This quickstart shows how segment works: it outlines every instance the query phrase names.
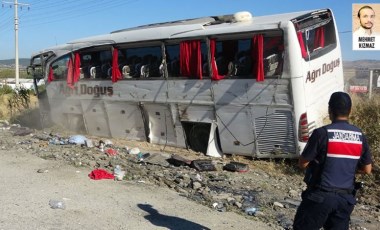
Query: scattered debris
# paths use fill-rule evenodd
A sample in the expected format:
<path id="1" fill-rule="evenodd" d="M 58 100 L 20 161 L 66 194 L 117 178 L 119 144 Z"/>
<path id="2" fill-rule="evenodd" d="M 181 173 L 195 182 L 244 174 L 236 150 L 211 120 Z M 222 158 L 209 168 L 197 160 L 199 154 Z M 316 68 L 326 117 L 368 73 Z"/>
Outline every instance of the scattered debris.
<path id="1" fill-rule="evenodd" d="M 148 153 L 148 155 L 144 154 L 143 154 L 142 158 L 144 161 L 144 162 L 155 165 L 159 165 L 164 167 L 168 167 L 170 165 L 168 161 L 168 160 L 171 156 L 169 154 L 161 153 L 151 153 L 153 154 Z"/>
<path id="2" fill-rule="evenodd" d="M 244 210 L 246 214 L 251 215 L 255 215 L 256 211 L 257 213 L 257 208 L 255 207 L 246 207 L 248 208 L 244 208 L 246 209 Z"/>
<path id="3" fill-rule="evenodd" d="M 284 205 L 282 203 L 278 202 L 274 202 L 273 205 L 273 206 L 277 207 L 284 208 Z"/>
<path id="4" fill-rule="evenodd" d="M 193 160 L 191 163 L 191 167 L 192 167 L 199 171 L 216 171 L 215 165 L 213 164 L 211 160 Z"/>
<path id="5" fill-rule="evenodd" d="M 118 155 L 118 154 L 117 150 L 110 148 L 109 148 L 105 150 L 105 153 L 109 156 L 114 156 Z"/>
<path id="6" fill-rule="evenodd" d="M 109 179 L 114 179 L 114 175 L 113 174 L 108 172 L 107 170 L 103 169 L 96 169 L 92 171 L 89 175 L 90 178 L 94 180 Z"/>
<path id="7" fill-rule="evenodd" d="M 228 211 L 234 211 L 246 215 L 251 215 L 270 224 L 275 229 L 282 229 L 289 227 L 297 207 L 300 202 L 300 194 L 305 187 L 302 181 L 302 174 L 287 176 L 274 174 L 270 171 L 261 169 L 252 165 L 239 162 L 239 158 L 230 161 L 226 158 L 211 159 L 196 153 L 189 155 L 184 151 L 183 155 L 176 149 L 166 148 L 167 153 L 160 152 L 149 145 L 136 142 L 137 147 L 129 143 L 127 147 L 124 142 L 119 146 L 111 141 L 95 139 L 93 141 L 87 138 L 84 144 L 73 145 L 69 143 L 69 139 L 63 135 L 34 131 L 37 133 L 27 137 L 12 135 L 18 126 L 12 126 L 9 132 L 0 132 L 0 139 L 1 149 L 23 151 L 27 151 L 42 158 L 52 160 L 63 160 L 78 167 L 90 167 L 93 171 L 87 175 L 92 179 L 97 180 L 103 179 L 126 180 L 137 183 L 151 184 L 167 187 L 176 191 L 181 195 L 221 212 Z M 377 223 L 379 205 L 376 199 L 360 198 L 358 203 L 363 205 L 355 208 L 354 212 L 362 214 L 358 217 L 366 221 L 352 223 L 353 229 L 358 229 L 371 221 Z M 37 169 L 37 173 L 48 173 L 47 169 Z M 229 172 L 246 172 L 243 174 Z M 100 144 L 95 146 L 89 142 Z M 147 152 L 141 149 L 150 149 Z M 361 208 L 364 204 L 366 208 Z"/>
<path id="8" fill-rule="evenodd" d="M 39 169 L 38 168 L 37 173 L 48 173 L 49 172 L 48 169 Z"/>
<path id="9" fill-rule="evenodd" d="M 238 162 L 231 162 L 227 164 L 222 168 L 225 170 L 235 172 L 248 172 L 249 168 L 250 167 L 246 164 Z"/>
<path id="10" fill-rule="evenodd" d="M 138 162 L 140 162 L 144 161 L 144 159 L 148 158 L 151 154 L 150 153 L 146 153 L 144 154 L 140 152 L 137 154 L 137 158 Z"/>
<path id="11" fill-rule="evenodd" d="M 49 200 L 49 204 L 52 209 L 63 209 L 63 211 L 66 207 L 64 201 L 56 200 Z"/>
<path id="12" fill-rule="evenodd" d="M 94 146 L 93 142 L 91 141 L 93 140 L 87 139 L 85 141 L 85 145 L 83 145 L 89 148 L 93 148 Z"/>
<path id="13" fill-rule="evenodd" d="M 116 165 L 114 169 L 114 174 L 115 180 L 119 181 L 123 180 L 126 172 L 122 170 L 120 165 Z"/>
<path id="14" fill-rule="evenodd" d="M 136 155 L 140 153 L 141 153 L 139 148 L 135 147 L 131 149 L 127 148 L 128 153 L 132 155 Z"/>
<path id="15" fill-rule="evenodd" d="M 13 132 L 14 137 L 15 136 L 25 136 L 30 134 L 34 132 L 32 129 L 25 127 L 11 126 L 10 131 Z"/>
<path id="16" fill-rule="evenodd" d="M 84 145 L 85 145 L 87 138 L 85 136 L 79 135 L 75 135 L 70 137 L 69 136 L 68 142 L 69 144 Z"/>
<path id="17" fill-rule="evenodd" d="M 180 166 L 190 166 L 192 161 L 183 157 L 180 156 L 176 154 L 174 154 L 171 156 L 172 157 L 168 159 L 169 163 L 174 165 L 175 166 L 179 167 Z"/>

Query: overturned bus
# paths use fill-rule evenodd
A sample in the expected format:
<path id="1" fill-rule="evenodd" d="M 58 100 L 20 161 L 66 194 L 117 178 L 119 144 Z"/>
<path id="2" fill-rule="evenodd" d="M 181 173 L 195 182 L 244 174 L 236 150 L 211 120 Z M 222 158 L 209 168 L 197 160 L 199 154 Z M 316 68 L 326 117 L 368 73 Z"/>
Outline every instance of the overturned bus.
<path id="1" fill-rule="evenodd" d="M 328 9 L 254 17 L 248 12 L 240 12 L 230 15 L 215 16 L 146 25 L 112 32 L 108 34 L 76 40 L 38 52 L 32 56 L 29 71 L 35 80 L 44 79 L 45 87 L 39 87 L 40 106 L 44 116 L 50 116 L 53 121 L 70 129 L 98 136 L 123 138 L 192 149 L 213 156 L 220 156 L 224 153 L 264 158 L 295 158 L 303 148 L 314 128 L 321 125 L 327 114 L 327 101 L 333 91 L 343 90 L 343 75 L 340 45 L 333 13 Z"/>

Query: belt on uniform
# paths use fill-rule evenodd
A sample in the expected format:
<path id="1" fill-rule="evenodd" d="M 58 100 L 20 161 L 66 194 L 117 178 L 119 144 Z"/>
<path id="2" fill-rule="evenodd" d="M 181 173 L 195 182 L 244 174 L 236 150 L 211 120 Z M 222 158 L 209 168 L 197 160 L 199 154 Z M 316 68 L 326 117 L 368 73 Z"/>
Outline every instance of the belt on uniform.
<path id="1" fill-rule="evenodd" d="M 319 185 L 315 186 L 314 188 L 323 192 L 327 192 L 343 194 L 353 194 L 353 189 L 349 189 L 333 188 L 329 188 L 321 186 L 317 186 Z"/>

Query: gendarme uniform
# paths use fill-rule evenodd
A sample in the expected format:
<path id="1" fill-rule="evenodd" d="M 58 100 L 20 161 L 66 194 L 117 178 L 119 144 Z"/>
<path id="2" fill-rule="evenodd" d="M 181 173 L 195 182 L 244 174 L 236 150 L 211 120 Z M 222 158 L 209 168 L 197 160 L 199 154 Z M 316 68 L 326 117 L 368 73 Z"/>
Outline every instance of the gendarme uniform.
<path id="1" fill-rule="evenodd" d="M 339 229 L 348 229 L 349 218 L 356 202 L 354 186 L 355 178 L 355 173 L 358 165 L 366 165 L 372 163 L 370 151 L 365 137 L 359 128 L 348 123 L 348 121 L 338 120 L 326 126 L 316 129 L 312 134 L 302 154 L 306 161 L 310 161 L 308 169 L 312 171 L 305 174 L 305 181 L 308 186 L 307 190 L 302 194 L 302 202 L 297 211 L 294 224 L 295 229 L 319 229 L 323 223 L 326 230 L 331 226 L 339 226 Z"/>

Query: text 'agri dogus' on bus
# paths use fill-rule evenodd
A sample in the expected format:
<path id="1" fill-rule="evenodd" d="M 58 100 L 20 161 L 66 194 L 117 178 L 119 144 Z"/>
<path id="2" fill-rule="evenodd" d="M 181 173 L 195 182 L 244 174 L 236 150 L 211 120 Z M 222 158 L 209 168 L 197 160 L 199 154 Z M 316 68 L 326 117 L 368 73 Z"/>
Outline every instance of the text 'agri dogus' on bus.
<path id="1" fill-rule="evenodd" d="M 343 76 L 340 46 L 333 14 L 329 9 L 317 10 L 256 17 L 247 12 L 239 12 L 232 15 L 216 16 L 153 24 L 113 32 L 109 34 L 76 40 L 62 45 L 46 49 L 32 56 L 29 69 L 35 80 L 44 79 L 45 87 L 39 90 L 40 105 L 51 118 L 55 122 L 76 131 L 82 131 L 92 135 L 123 138 L 192 149 L 215 157 L 224 153 L 258 157 L 272 157 L 287 158 L 298 157 L 314 128 L 321 125 L 327 113 L 327 102 L 332 92 L 343 89 Z"/>

